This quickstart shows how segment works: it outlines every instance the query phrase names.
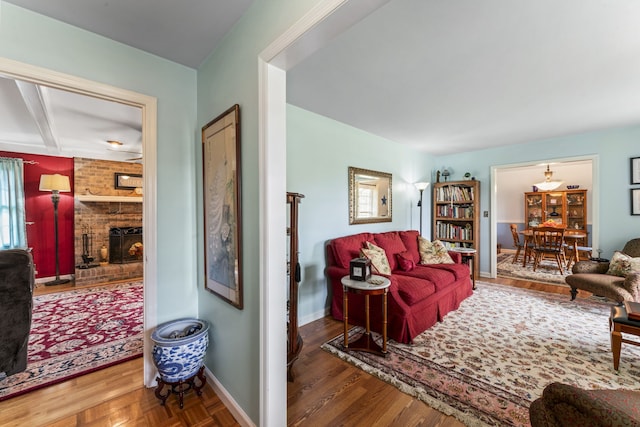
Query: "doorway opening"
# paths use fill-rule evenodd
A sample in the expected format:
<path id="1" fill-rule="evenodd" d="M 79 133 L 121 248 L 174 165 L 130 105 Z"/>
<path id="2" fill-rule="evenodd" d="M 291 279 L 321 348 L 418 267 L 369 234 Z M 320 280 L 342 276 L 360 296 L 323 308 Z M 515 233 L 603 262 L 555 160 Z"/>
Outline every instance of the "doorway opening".
<path id="1" fill-rule="evenodd" d="M 156 304 L 150 306 L 148 302 L 156 300 L 157 273 L 156 246 L 157 237 L 156 212 L 156 191 L 157 99 L 149 96 L 108 85 L 3 58 L 0 58 L 0 75 L 25 82 L 124 104 L 140 108 L 142 112 L 142 150 L 145 160 L 143 168 L 145 195 L 143 202 L 143 224 L 145 228 L 144 243 L 146 250 L 143 269 L 145 312 L 144 319 L 144 330 L 148 331 L 157 324 Z M 146 332 L 144 339 L 144 371 L 145 385 L 151 386 L 154 380 L 153 369 L 153 363 L 150 359 L 150 338 Z"/>
<path id="2" fill-rule="evenodd" d="M 587 220 L 590 231 L 589 239 L 593 248 L 597 248 L 599 244 L 599 214 L 598 155 L 548 159 L 543 161 L 533 161 L 495 166 L 491 167 L 490 220 L 490 259 L 488 275 L 494 279 L 497 275 L 497 248 L 500 241 L 499 234 L 504 233 L 510 223 L 524 223 L 524 191 L 517 193 L 513 193 L 513 188 L 508 194 L 503 191 L 508 185 L 504 182 L 515 182 L 504 178 L 510 173 L 516 173 L 520 176 L 532 176 L 531 184 L 524 187 L 528 191 L 532 191 L 533 182 L 543 181 L 544 176 L 542 172 L 547 164 L 555 165 L 551 168 L 561 172 L 563 165 L 567 171 L 573 165 L 587 165 L 587 170 L 590 175 L 586 180 L 591 185 L 587 190 L 588 200 L 587 204 L 588 210 Z M 506 205 L 514 206 L 515 216 L 506 218 L 503 214 Z M 571 185 L 573 182 L 564 182 L 563 185 Z M 554 172 L 555 176 L 562 178 L 559 174 Z M 510 199 L 516 198 L 516 204 Z"/>

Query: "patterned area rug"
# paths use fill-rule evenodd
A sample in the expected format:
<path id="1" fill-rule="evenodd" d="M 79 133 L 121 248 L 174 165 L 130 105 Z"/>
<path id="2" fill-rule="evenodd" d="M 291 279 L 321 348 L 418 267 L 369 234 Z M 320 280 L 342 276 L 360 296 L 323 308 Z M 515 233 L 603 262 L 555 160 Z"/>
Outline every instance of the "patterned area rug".
<path id="1" fill-rule="evenodd" d="M 43 387 L 138 357 L 142 355 L 143 341 L 143 282 L 131 282 L 101 287 L 89 288 L 50 294 L 34 297 L 34 304 L 29 342 L 27 370 L 0 380 L 0 401 Z"/>
<path id="2" fill-rule="evenodd" d="M 565 269 L 564 274 L 561 274 L 556 263 L 544 259 L 534 273 L 532 263 L 528 263 L 523 268 L 521 256 L 518 263 L 512 263 L 514 253 L 501 253 L 497 255 L 497 275 L 501 277 L 524 279 L 552 284 L 558 284 L 566 286 L 565 277 L 572 273 Z"/>
<path id="3" fill-rule="evenodd" d="M 640 347 L 623 345 L 619 373 L 614 372 L 610 347 L 608 323 L 610 305 L 601 301 L 585 299 L 571 301 L 565 296 L 478 282 L 473 295 L 462 303 L 459 309 L 447 315 L 444 320 L 417 337 L 411 346 L 389 341 L 387 358 L 357 351 L 347 353 L 343 351 L 343 335 L 323 344 L 322 348 L 391 384 L 446 414 L 454 416 L 468 426 L 529 426 L 528 407 L 540 395 L 547 384 L 558 381 L 590 389 L 601 388 L 625 388 L 640 389 Z M 363 329 L 357 327 L 350 330 L 350 337 L 358 335 Z"/>

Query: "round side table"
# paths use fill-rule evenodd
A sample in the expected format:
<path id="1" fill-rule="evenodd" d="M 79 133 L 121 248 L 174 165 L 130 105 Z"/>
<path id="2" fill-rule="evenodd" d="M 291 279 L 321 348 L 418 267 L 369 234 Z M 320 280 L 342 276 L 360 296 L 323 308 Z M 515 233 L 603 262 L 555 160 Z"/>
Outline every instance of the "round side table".
<path id="1" fill-rule="evenodd" d="M 368 281 L 361 281 L 353 280 L 348 276 L 344 276 L 341 280 L 343 287 L 344 348 L 345 352 L 355 350 L 368 352 L 384 356 L 387 354 L 387 293 L 391 283 L 389 279 L 382 276 L 372 275 Z M 348 335 L 348 293 L 361 294 L 365 296 L 365 332 L 355 341 L 350 346 Z M 383 304 L 382 347 L 373 340 L 370 332 L 369 299 L 370 295 L 383 295 Z"/>
<path id="2" fill-rule="evenodd" d="M 470 277 L 472 281 L 472 289 L 474 290 L 476 289 L 475 266 L 475 259 L 477 250 L 470 248 L 459 248 L 455 247 L 448 250 L 455 252 L 460 253 L 463 262 L 469 266 L 470 270 Z"/>

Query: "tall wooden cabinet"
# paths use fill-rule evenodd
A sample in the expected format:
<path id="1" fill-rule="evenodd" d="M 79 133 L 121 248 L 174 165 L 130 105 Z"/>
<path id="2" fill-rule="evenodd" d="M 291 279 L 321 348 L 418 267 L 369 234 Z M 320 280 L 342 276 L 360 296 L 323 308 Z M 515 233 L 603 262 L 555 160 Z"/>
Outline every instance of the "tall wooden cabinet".
<path id="1" fill-rule="evenodd" d="M 439 240 L 449 246 L 472 248 L 476 250 L 476 260 L 479 260 L 480 212 L 480 182 L 475 180 L 453 181 L 435 183 L 433 188 L 432 240 Z M 479 262 L 474 262 L 474 269 L 477 278 L 479 273 Z"/>
<path id="2" fill-rule="evenodd" d="M 564 190 L 566 191 L 530 192 L 524 193 L 525 209 L 525 223 L 528 228 L 537 226 L 547 221 L 552 221 L 563 226 L 568 230 L 573 230 L 587 233 L 587 190 Z"/>
<path id="3" fill-rule="evenodd" d="M 293 193 L 287 192 L 288 218 L 287 236 L 289 241 L 287 259 L 288 291 L 287 312 L 287 373 L 288 381 L 293 381 L 292 367 L 299 355 L 303 345 L 303 341 L 298 328 L 298 288 L 301 277 L 300 265 L 298 259 L 299 253 L 298 246 L 299 242 L 298 233 L 298 206 L 304 195 L 297 193 Z"/>

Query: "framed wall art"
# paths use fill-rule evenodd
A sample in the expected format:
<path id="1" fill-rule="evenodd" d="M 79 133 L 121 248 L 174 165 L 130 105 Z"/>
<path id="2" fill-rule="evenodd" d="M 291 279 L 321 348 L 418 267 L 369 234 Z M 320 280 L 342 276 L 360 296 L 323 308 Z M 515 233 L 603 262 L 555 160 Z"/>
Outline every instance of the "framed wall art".
<path id="1" fill-rule="evenodd" d="M 631 185 L 633 185 L 640 184 L 640 157 L 630 158 Z"/>
<path id="2" fill-rule="evenodd" d="M 636 188 L 638 189 L 632 189 L 630 190 L 631 196 L 631 215 L 640 215 L 640 188 Z"/>
<path id="3" fill-rule="evenodd" d="M 128 189 L 143 188 L 143 175 L 139 174 L 119 173 L 115 172 L 114 175 L 114 185 L 115 189 Z"/>
<path id="4" fill-rule="evenodd" d="M 202 127 L 204 236 L 205 254 L 205 288 L 237 308 L 242 310 L 243 304 L 241 232 L 242 228 L 241 199 L 240 110 L 237 104 Z"/>

